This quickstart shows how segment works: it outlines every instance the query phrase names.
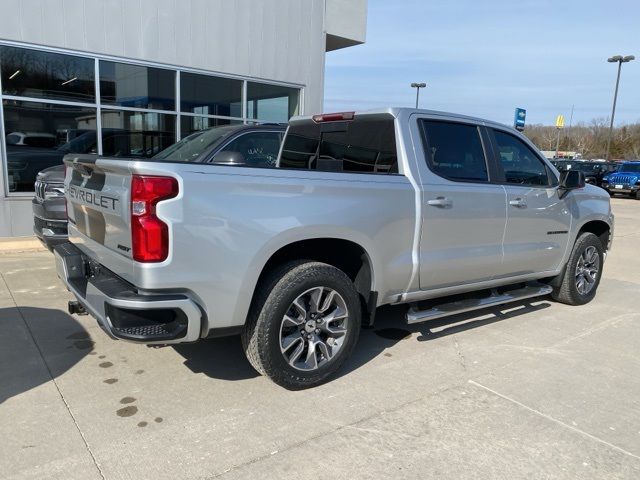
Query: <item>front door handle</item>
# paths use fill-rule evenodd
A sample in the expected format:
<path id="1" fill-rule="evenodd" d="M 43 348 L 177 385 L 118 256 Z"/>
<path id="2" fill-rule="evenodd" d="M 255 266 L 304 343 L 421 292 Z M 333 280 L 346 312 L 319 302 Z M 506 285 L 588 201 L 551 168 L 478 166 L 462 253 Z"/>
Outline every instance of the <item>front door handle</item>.
<path id="1" fill-rule="evenodd" d="M 515 198 L 517 199 L 511 200 L 509 201 L 509 205 L 513 206 L 517 208 L 526 208 L 527 206 L 526 202 L 524 199 L 520 198 Z"/>
<path id="2" fill-rule="evenodd" d="M 448 208 L 452 207 L 453 202 L 449 199 L 445 197 L 436 197 L 438 198 L 428 200 L 426 205 L 442 208 Z"/>

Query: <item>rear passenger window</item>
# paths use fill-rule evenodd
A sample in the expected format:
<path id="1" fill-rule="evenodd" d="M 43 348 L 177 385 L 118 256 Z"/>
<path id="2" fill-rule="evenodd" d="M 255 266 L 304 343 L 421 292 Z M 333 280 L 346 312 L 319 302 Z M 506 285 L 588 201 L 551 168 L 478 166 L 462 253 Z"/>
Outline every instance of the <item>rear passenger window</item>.
<path id="1" fill-rule="evenodd" d="M 488 182 L 487 166 L 479 132 L 476 126 L 447 122 L 423 120 L 421 121 L 427 160 L 430 170 L 440 176 L 454 181 L 477 182 Z"/>
<path id="2" fill-rule="evenodd" d="M 533 186 L 550 186 L 548 170 L 539 157 L 523 142 L 512 135 L 498 130 L 493 130 L 506 183 Z"/>
<path id="3" fill-rule="evenodd" d="M 315 123 L 307 121 L 292 124 L 286 136 L 279 164 L 280 168 L 305 169 L 336 172 L 390 174 L 398 172 L 394 120 L 391 115 L 383 116 L 357 116 L 351 121 Z"/>

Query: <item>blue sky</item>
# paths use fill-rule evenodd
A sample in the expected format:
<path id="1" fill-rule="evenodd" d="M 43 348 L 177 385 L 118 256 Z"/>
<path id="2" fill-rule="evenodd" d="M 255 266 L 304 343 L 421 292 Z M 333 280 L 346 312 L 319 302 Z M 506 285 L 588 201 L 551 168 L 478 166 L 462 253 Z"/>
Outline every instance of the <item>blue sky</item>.
<path id="1" fill-rule="evenodd" d="M 420 92 L 420 107 L 469 114 L 511 124 L 515 106 L 527 108 L 527 123 L 554 124 L 556 114 L 564 114 L 568 123 L 572 105 L 575 105 L 573 123 L 588 122 L 595 118 L 609 118 L 617 67 L 605 61 L 611 55 L 635 55 L 637 60 L 623 64 L 615 124 L 640 122 L 640 0 L 584 0 L 580 1 L 544 0 L 448 0 L 369 0 L 367 39 L 366 44 L 327 53 L 324 111 L 359 110 L 384 106 L 414 106 L 416 91 L 408 86 L 412 82 L 425 82 L 429 85 Z"/>

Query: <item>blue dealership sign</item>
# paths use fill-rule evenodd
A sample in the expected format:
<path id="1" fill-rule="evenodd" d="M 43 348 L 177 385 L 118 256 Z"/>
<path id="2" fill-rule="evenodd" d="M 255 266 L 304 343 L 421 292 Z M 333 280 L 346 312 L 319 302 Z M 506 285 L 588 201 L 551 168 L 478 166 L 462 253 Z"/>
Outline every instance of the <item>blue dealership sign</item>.
<path id="1" fill-rule="evenodd" d="M 526 110 L 522 108 L 516 108 L 515 110 L 514 123 L 514 128 L 519 131 L 523 131 L 525 127 Z"/>

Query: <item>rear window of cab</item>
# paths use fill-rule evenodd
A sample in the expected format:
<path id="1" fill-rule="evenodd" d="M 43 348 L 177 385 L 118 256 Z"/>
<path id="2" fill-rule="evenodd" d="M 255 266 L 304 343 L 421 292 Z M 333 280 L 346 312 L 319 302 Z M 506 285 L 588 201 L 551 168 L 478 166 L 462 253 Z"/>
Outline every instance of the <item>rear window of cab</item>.
<path id="1" fill-rule="evenodd" d="M 279 167 L 287 169 L 301 169 L 334 172 L 379 174 L 394 174 L 398 172 L 394 119 L 392 115 L 356 115 L 353 120 L 341 121 L 317 122 L 312 120 L 296 122 L 290 126 L 286 136 L 279 162 Z"/>

